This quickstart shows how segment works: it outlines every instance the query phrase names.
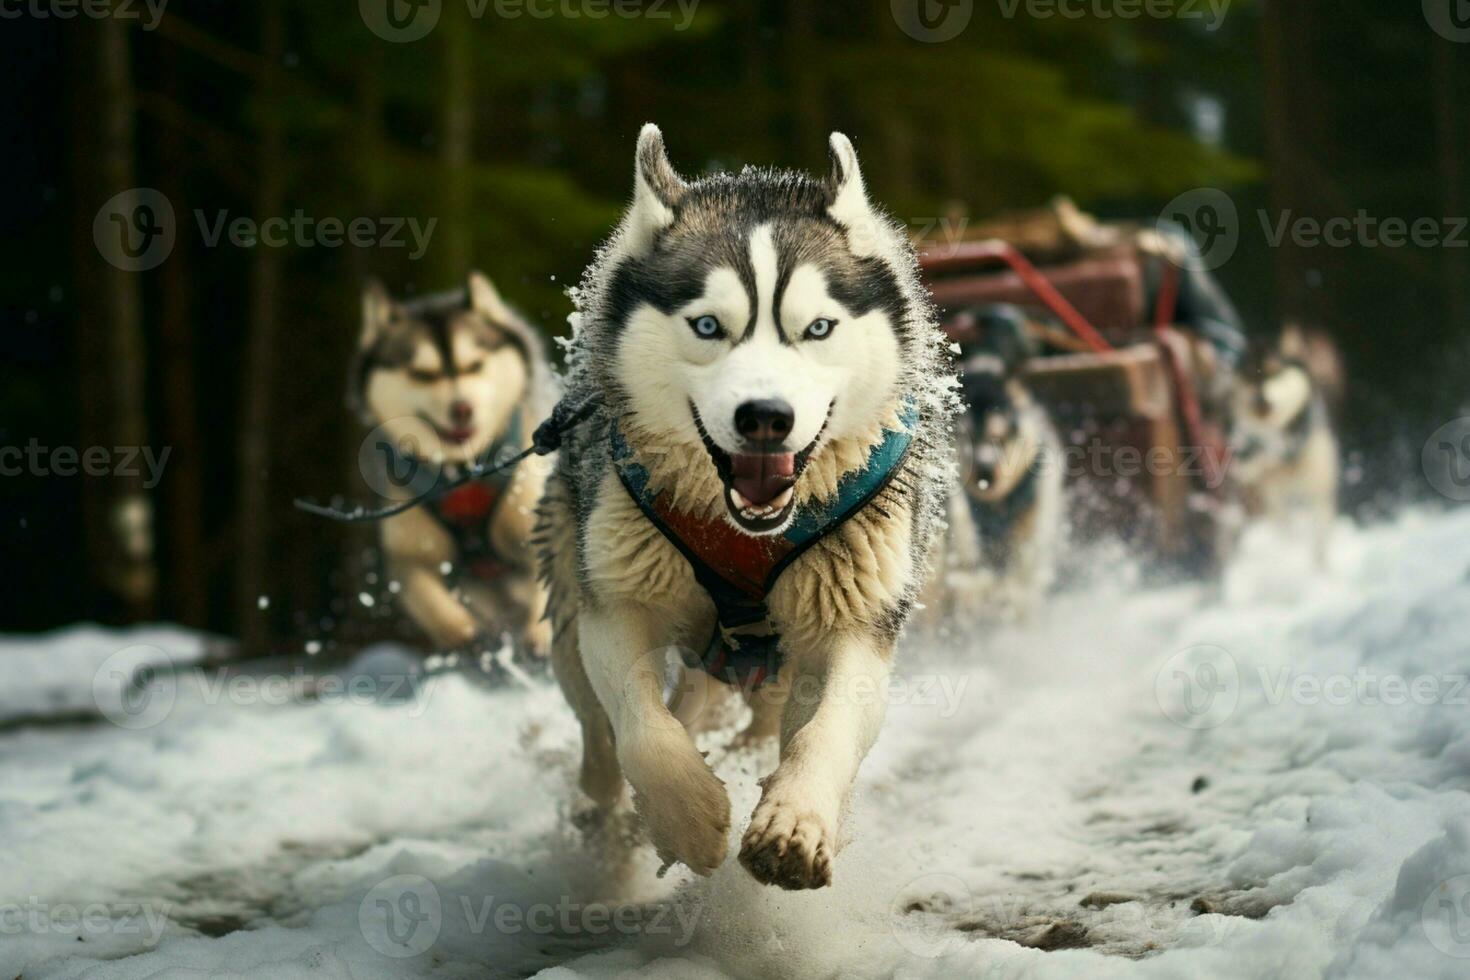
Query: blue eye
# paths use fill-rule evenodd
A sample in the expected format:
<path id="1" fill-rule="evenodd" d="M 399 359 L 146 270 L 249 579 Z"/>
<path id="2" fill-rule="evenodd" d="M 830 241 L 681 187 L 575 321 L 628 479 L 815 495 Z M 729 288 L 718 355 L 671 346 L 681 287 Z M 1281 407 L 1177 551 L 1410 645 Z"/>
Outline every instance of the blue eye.
<path id="1" fill-rule="evenodd" d="M 715 339 L 721 337 L 724 332 L 718 318 L 712 315 L 705 315 L 689 319 L 690 326 L 698 337 L 702 339 Z"/>
<path id="2" fill-rule="evenodd" d="M 815 340 L 825 339 L 831 335 L 837 324 L 836 320 L 825 318 L 820 318 L 813 321 L 807 328 L 804 335 L 806 339 Z"/>

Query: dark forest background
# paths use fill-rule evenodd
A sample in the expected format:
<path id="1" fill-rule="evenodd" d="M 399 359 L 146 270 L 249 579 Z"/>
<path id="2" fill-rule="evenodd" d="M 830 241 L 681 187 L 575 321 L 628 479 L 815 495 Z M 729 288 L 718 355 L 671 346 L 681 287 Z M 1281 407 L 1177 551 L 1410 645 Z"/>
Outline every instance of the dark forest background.
<path id="1" fill-rule="evenodd" d="M 0 99 L 4 99 L 4 263 L 0 267 L 0 445 L 171 447 L 162 482 L 150 491 L 125 476 L 0 478 L 0 630 L 37 629 L 81 619 L 167 619 L 273 645 L 332 635 L 362 610 L 354 597 L 369 584 L 371 533 L 318 522 L 290 509 L 292 496 L 363 491 L 355 461 L 362 430 L 344 408 L 345 365 L 357 332 L 360 283 L 371 273 L 400 293 L 451 287 L 478 266 L 551 335 L 565 332 L 566 295 L 630 190 L 632 145 L 640 123 L 656 120 L 685 172 L 757 162 L 821 169 L 831 128 L 853 136 L 875 197 L 915 227 L 961 212 L 977 218 L 1066 194 L 1104 216 L 1150 218 L 1180 192 L 1204 186 L 1226 189 L 1242 213 L 1240 249 L 1218 274 L 1256 332 L 1294 316 L 1332 332 L 1352 372 L 1346 441 L 1351 452 L 1349 502 L 1365 517 L 1416 491 L 1424 435 L 1465 407 L 1470 250 L 1269 247 L 1255 216 L 1259 208 L 1311 216 L 1446 217 L 1466 214 L 1470 49 L 1431 31 L 1420 3 L 1373 0 L 1235 0 L 1217 31 L 1198 20 L 1005 17 L 994 0 L 975 2 L 971 24 L 954 40 L 924 44 L 902 31 L 890 1 L 700 0 L 686 30 L 676 5 L 663 18 L 470 16 L 465 0 L 444 0 L 440 24 L 423 40 L 392 44 L 373 33 L 352 0 L 171 0 L 154 30 L 120 18 L 25 16 L 0 20 Z M 437 218 L 428 253 L 413 261 L 405 248 L 209 246 L 194 215 L 266 218 L 300 211 L 313 218 Z M 160 190 L 177 212 L 177 244 L 159 267 L 134 274 L 109 265 L 93 241 L 93 222 L 106 200 L 135 186 Z M 145 499 L 154 510 L 152 550 L 118 532 L 119 505 Z"/>

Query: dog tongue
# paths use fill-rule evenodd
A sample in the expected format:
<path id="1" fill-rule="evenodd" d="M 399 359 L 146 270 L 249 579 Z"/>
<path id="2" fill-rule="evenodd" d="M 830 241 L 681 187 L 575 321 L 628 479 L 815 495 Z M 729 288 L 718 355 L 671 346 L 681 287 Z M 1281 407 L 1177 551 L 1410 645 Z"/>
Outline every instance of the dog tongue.
<path id="1" fill-rule="evenodd" d="M 732 486 L 751 504 L 761 506 L 774 499 L 794 483 L 795 454 L 790 453 L 775 454 L 736 454 L 731 456 L 732 468 Z"/>

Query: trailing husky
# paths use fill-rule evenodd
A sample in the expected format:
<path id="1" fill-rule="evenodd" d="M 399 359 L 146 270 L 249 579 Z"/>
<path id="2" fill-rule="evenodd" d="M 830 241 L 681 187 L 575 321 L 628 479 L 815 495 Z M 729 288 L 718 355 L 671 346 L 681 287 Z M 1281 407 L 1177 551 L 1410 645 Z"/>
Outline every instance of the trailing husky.
<path id="1" fill-rule="evenodd" d="M 373 430 L 362 456 L 377 490 L 396 498 L 420 498 L 423 505 L 392 516 L 380 525 L 380 540 L 391 580 L 398 582 L 403 606 L 439 650 L 481 651 L 506 631 L 516 635 L 533 655 L 547 655 L 551 630 L 543 617 L 545 601 L 529 552 L 534 513 L 549 468 L 540 461 L 450 487 L 469 465 L 487 465 L 524 448 L 554 397 L 553 384 L 540 337 L 503 299 L 487 277 L 473 272 L 465 289 L 397 303 L 375 282 L 364 291 L 362 333 L 351 373 L 350 400 Z"/>
<path id="2" fill-rule="evenodd" d="M 779 713 L 780 758 L 739 846 L 741 863 L 759 881 L 797 890 L 830 884 L 841 812 L 858 768 L 879 730 L 893 650 L 924 578 L 949 488 L 954 392 L 947 347 L 917 276 L 916 257 L 899 229 L 869 203 L 855 153 L 845 136 L 832 134 L 830 178 L 752 168 L 686 183 L 671 167 L 657 126 L 647 125 L 638 139 L 633 203 L 577 290 L 567 403 L 600 402 L 600 410 L 567 438 L 541 507 L 539 551 L 551 594 L 554 669 L 584 728 L 583 788 L 604 815 L 620 804 L 625 775 L 647 833 L 661 858 L 708 875 L 725 860 L 731 808 L 724 788 L 663 698 L 666 653 L 677 647 L 687 663 L 747 692 L 755 710 Z"/>
<path id="3" fill-rule="evenodd" d="M 931 608 L 930 622 L 996 617 L 1029 618 L 1054 581 L 1056 553 L 1061 541 L 1063 458 L 1061 443 L 1045 409 L 1031 397 L 1021 374 L 1031 344 L 1021 310 L 1003 304 L 960 312 L 959 317 L 973 320 L 963 332 L 984 338 L 964 348 L 961 363 L 962 385 L 968 408 L 960 423 L 958 435 L 960 482 L 951 498 L 943 569 L 924 605 Z"/>
<path id="4" fill-rule="evenodd" d="M 1339 451 L 1330 416 L 1342 393 L 1343 371 L 1336 349 L 1325 336 L 1289 325 L 1274 343 L 1253 345 L 1236 387 L 1232 440 L 1232 471 L 1241 490 L 1248 516 L 1282 521 L 1302 513 L 1311 521 L 1313 555 L 1319 567 L 1326 567 L 1329 536 L 1338 509 Z"/>

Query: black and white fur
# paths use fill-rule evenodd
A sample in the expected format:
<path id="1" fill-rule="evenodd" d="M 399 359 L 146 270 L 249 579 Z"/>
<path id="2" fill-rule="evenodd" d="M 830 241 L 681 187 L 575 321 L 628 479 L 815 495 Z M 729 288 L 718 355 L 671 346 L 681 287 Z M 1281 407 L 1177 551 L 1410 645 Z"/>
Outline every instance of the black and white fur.
<path id="1" fill-rule="evenodd" d="M 432 468 L 452 471 L 475 461 L 505 434 L 512 415 L 519 409 L 522 420 L 521 445 L 529 444 L 530 432 L 555 402 L 555 386 L 540 336 L 501 296 L 489 279 L 477 272 L 469 275 L 466 288 L 404 301 L 394 300 L 379 283 L 370 282 L 364 291 L 362 331 L 350 371 L 349 402 L 363 420 L 397 449 Z M 445 568 L 457 579 L 461 557 L 447 531 L 420 507 L 406 511 L 380 523 L 380 542 L 390 579 L 399 583 L 399 601 L 438 651 L 465 650 L 497 645 L 502 632 L 511 632 L 531 653 L 547 654 L 551 631 L 544 620 L 545 598 L 528 552 L 535 512 L 550 465 L 538 458 L 516 469 L 490 520 L 489 541 L 511 569 L 491 583 L 464 577 L 453 587 Z M 376 481 L 379 488 L 394 489 L 390 481 Z"/>
<path id="2" fill-rule="evenodd" d="M 760 881 L 798 890 L 829 884 L 844 801 L 884 716 L 883 697 L 855 697 L 856 690 L 884 690 L 897 638 L 924 581 L 952 475 L 950 427 L 957 404 L 947 351 L 903 231 L 870 204 L 855 153 L 845 136 L 832 134 L 832 175 L 821 181 L 796 172 L 751 168 L 685 182 L 669 164 L 660 131 L 650 123 L 639 136 L 633 202 L 577 289 L 567 398 L 601 398 L 602 410 L 567 439 L 541 507 L 541 561 L 551 592 L 554 669 L 584 729 L 583 788 L 603 814 L 619 806 L 627 779 L 644 826 L 660 856 L 708 875 L 726 859 L 731 812 L 726 791 L 662 696 L 667 648 L 701 648 L 713 626 L 713 606 L 681 554 L 660 535 L 621 486 L 612 464 L 609 429 L 618 426 L 636 459 L 682 511 L 727 521 L 746 534 L 780 534 L 801 502 L 832 496 L 843 473 L 859 469 L 910 398 L 921 414 L 908 460 L 876 499 L 788 567 L 766 600 L 772 623 L 783 637 L 781 674 L 756 692 L 752 708 L 779 729 L 780 758 L 739 846 L 741 862 Z M 792 416 L 777 449 L 806 454 L 791 491 L 747 508 L 718 465 L 748 447 L 734 416 L 742 404 L 784 401 Z"/>
<path id="3" fill-rule="evenodd" d="M 1023 379 L 1028 342 L 1020 312 L 1005 306 L 967 312 L 983 330 L 981 341 L 965 346 L 961 359 L 961 378 L 967 409 L 960 422 L 957 442 L 960 481 L 951 499 L 944 563 L 931 600 L 938 618 L 959 623 L 978 618 L 1030 618 L 1055 581 L 1056 558 L 1063 531 L 1063 459 L 1061 442 L 1045 408 L 1033 398 Z"/>
<path id="4" fill-rule="evenodd" d="M 1243 495 L 1247 516 L 1282 523 L 1301 516 L 1309 522 L 1312 554 L 1319 569 L 1327 566 L 1330 538 L 1338 507 L 1340 455 L 1329 406 L 1335 385 L 1340 383 L 1340 367 L 1316 367 L 1324 359 L 1311 356 L 1308 337 L 1293 327 L 1272 342 L 1254 344 L 1242 369 L 1237 374 L 1230 445 L 1232 474 Z M 1335 364 L 1335 355 L 1328 356 L 1327 365 Z"/>

